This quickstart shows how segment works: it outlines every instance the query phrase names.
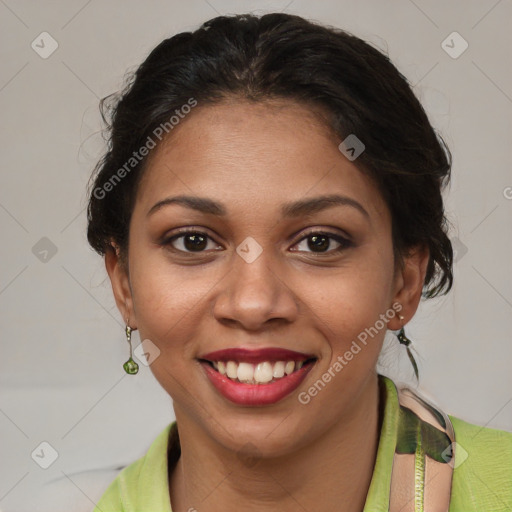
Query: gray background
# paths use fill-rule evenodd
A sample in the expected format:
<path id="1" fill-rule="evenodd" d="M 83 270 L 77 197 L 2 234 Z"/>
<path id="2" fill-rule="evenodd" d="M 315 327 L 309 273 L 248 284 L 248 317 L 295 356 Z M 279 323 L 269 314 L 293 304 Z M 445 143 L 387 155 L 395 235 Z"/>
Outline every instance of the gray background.
<path id="1" fill-rule="evenodd" d="M 144 365 L 136 377 L 126 376 L 121 367 L 127 356 L 122 320 L 115 306 L 102 260 L 88 248 L 85 238 L 85 189 L 90 172 L 104 149 L 97 101 L 122 86 L 124 72 L 137 66 L 158 42 L 180 31 L 191 30 L 218 13 L 283 11 L 303 15 L 350 31 L 384 49 L 411 83 L 454 155 L 453 182 L 446 194 L 447 213 L 454 225 L 451 233 L 457 252 L 454 290 L 446 297 L 423 304 L 407 330 L 418 352 L 422 390 L 448 412 L 473 423 L 512 430 L 512 271 L 512 176 L 511 171 L 512 75 L 510 67 L 512 4 L 511 0 L 452 1 L 256 1 L 205 0 L 148 2 L 83 0 L 42 2 L 0 0 L 1 65 L 0 69 L 1 153 L 0 222 L 3 242 L 0 246 L 1 384 L 0 407 L 0 509 L 5 512 L 90 510 L 120 467 L 141 456 L 158 433 L 173 419 L 172 402 Z M 413 383 L 410 366 L 391 333 L 383 360 L 388 376 Z M 470 46 L 455 59 L 443 49 L 443 41 L 456 30 Z M 51 50 L 50 41 L 42 32 L 49 32 L 59 48 L 44 60 L 30 45 L 34 40 L 39 53 Z M 452 53 L 460 53 L 462 40 L 448 38 Z"/>

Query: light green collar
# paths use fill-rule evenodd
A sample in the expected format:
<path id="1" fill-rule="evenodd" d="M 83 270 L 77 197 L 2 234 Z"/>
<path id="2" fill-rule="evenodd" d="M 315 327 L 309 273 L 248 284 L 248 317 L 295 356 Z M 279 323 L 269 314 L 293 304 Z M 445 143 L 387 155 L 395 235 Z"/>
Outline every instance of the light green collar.
<path id="1" fill-rule="evenodd" d="M 394 384 L 389 378 L 379 375 L 379 382 L 383 393 L 384 411 L 375 465 L 363 512 L 387 512 L 389 509 L 389 498 L 391 483 L 391 479 L 393 460 L 397 438 L 397 431 L 399 407 L 398 397 L 396 388 Z"/>

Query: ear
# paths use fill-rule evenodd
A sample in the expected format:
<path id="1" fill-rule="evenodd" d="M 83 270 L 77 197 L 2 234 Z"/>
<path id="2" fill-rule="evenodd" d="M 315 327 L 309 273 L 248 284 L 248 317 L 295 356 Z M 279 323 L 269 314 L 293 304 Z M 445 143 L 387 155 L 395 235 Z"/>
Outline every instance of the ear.
<path id="1" fill-rule="evenodd" d="M 123 260 L 120 254 L 120 249 L 113 241 L 111 244 L 112 248 L 108 250 L 105 255 L 105 266 L 111 282 L 113 292 L 118 309 L 123 317 L 123 321 L 133 329 L 137 329 L 135 311 L 134 311 L 132 295 L 127 265 Z"/>
<path id="2" fill-rule="evenodd" d="M 429 258 L 429 249 L 425 246 L 418 246 L 411 249 L 409 253 L 404 258 L 403 265 L 397 267 L 395 274 L 395 289 L 392 304 L 399 303 L 402 307 L 392 319 L 388 323 L 388 328 L 392 330 L 398 330 L 410 320 L 414 315 L 418 307 L 423 289 Z M 399 315 L 405 317 L 401 322 Z"/>

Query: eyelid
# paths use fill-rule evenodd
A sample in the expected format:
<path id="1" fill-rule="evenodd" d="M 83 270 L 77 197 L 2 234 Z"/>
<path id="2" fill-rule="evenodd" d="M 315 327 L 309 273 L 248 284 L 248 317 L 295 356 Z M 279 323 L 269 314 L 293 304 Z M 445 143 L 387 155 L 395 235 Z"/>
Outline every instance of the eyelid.
<path id="1" fill-rule="evenodd" d="M 300 231 L 301 238 L 297 239 L 297 242 L 302 240 L 305 238 L 314 234 L 320 234 L 328 236 L 336 237 L 344 239 L 348 242 L 352 242 L 352 237 L 346 232 L 338 228 L 330 228 L 315 227 L 311 228 L 308 228 L 304 231 Z M 331 231 L 331 229 L 338 229 L 338 231 Z"/>

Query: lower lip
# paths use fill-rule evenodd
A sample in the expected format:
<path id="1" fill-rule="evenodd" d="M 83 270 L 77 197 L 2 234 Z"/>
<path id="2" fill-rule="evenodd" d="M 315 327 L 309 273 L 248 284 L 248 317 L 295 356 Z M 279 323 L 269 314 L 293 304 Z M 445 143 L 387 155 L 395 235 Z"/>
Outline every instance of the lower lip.
<path id="1" fill-rule="evenodd" d="M 201 361 L 201 364 L 214 387 L 226 398 L 235 404 L 247 406 L 257 406 L 270 405 L 279 401 L 291 393 L 299 386 L 313 366 L 314 362 L 310 362 L 291 374 L 272 382 L 264 384 L 246 384 L 231 380 L 214 369 L 207 363 Z"/>

